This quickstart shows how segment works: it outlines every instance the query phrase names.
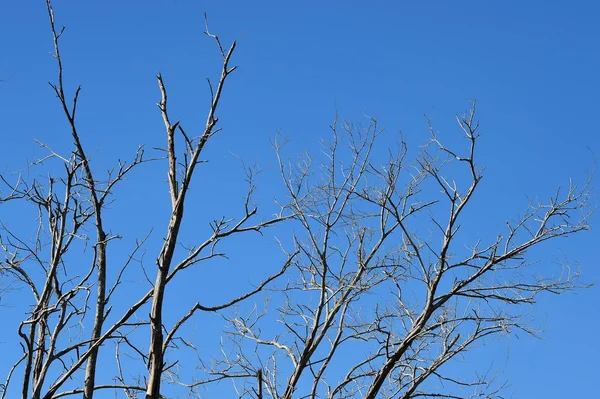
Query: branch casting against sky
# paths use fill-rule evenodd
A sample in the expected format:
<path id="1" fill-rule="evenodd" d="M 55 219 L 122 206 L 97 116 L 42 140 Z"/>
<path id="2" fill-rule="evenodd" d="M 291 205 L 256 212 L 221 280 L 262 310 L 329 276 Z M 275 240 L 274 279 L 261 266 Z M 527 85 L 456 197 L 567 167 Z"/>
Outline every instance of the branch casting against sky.
<path id="1" fill-rule="evenodd" d="M 442 3 L 428 6 L 322 6 L 320 13 L 309 12 L 312 7 L 272 4 L 264 9 L 241 3 L 227 9 L 174 2 L 150 2 L 142 8 L 110 2 L 101 9 L 68 1 L 57 5 L 10 3 L 0 18 L 0 32 L 9 45 L 2 56 L 0 98 L 7 135 L 0 218 L 2 222 L 2 312 L 6 323 L 0 334 L 4 397 L 102 397 L 112 390 L 127 397 L 179 397 L 191 392 L 201 397 L 503 397 L 540 397 L 587 396 L 597 347 L 593 341 L 597 287 L 555 297 L 597 277 L 594 233 L 578 233 L 593 224 L 594 186 L 588 179 L 598 141 L 591 130 L 599 61 L 588 49 L 599 29 L 585 10 L 551 2 L 514 9 L 473 3 L 461 11 Z M 471 109 L 451 123 L 453 110 L 475 95 Z M 158 90 L 150 84 L 158 69 Z M 32 30 L 20 21 L 36 22 Z"/>

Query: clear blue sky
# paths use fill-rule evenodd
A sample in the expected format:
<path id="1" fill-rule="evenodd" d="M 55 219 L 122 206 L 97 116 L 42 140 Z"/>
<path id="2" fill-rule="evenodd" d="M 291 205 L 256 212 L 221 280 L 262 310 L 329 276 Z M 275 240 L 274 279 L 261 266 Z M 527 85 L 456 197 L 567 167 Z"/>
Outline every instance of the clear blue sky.
<path id="1" fill-rule="evenodd" d="M 412 146 L 420 145 L 428 136 L 423 114 L 452 142 L 458 134 L 452 117 L 468 108 L 470 99 L 477 99 L 484 136 L 481 141 L 480 164 L 487 167 L 479 204 L 489 216 L 481 231 L 494 235 L 505 219 L 518 215 L 528 198 L 547 197 L 570 178 L 582 182 L 600 151 L 600 129 L 596 119 L 600 108 L 600 5 L 593 1 L 357 1 L 331 2 L 150 0 L 89 2 L 55 0 L 57 24 L 67 26 L 62 48 L 67 86 L 82 85 L 80 121 L 84 142 L 98 170 L 111 166 L 117 158 L 127 159 L 141 143 L 150 148 L 163 146 L 163 125 L 155 105 L 159 97 L 154 77 L 159 70 L 165 78 L 175 115 L 190 131 L 202 125 L 208 100 L 205 77 L 216 76 L 220 63 L 212 41 L 203 36 L 203 13 L 207 11 L 211 27 L 226 42 L 239 40 L 234 62 L 239 68 L 227 86 L 220 116 L 223 130 L 207 152 L 214 169 L 202 182 L 209 189 L 226 180 L 240 178 L 239 164 L 232 152 L 268 168 L 275 161 L 268 142 L 278 130 L 290 138 L 293 151 L 318 148 L 318 138 L 325 137 L 336 110 L 346 119 L 361 120 L 363 113 L 377 118 L 392 132 L 402 128 Z M 56 80 L 52 44 L 44 1 L 7 0 L 0 5 L 0 111 L 2 146 L 0 154 L 0 172 L 22 168 L 28 160 L 44 153 L 32 140 L 38 139 L 58 151 L 68 152 L 70 140 L 48 81 Z M 597 394 L 600 318 L 600 286 L 559 297 L 544 295 L 533 313 L 546 330 L 543 341 L 525 337 L 510 340 L 506 348 L 478 354 L 506 364 L 504 377 L 510 381 L 506 396 L 517 398 L 590 398 Z M 599 281 L 597 214 L 590 232 L 557 242 L 553 254 L 579 260 L 586 282 Z M 132 201 L 139 195 L 157 196 L 155 203 L 167 206 L 168 198 L 164 169 L 159 164 L 132 178 L 129 188 L 117 193 Z M 156 210 L 141 208 L 123 214 L 127 199 L 113 205 L 112 222 L 125 215 L 131 218 L 127 228 L 110 227 L 132 240 L 153 225 L 147 216 Z M 217 202 L 204 204 L 217 213 L 239 199 L 239 187 L 232 185 Z M 14 216 L 0 209 L 0 219 L 14 223 Z M 161 220 L 156 222 L 156 240 L 161 234 Z M 0 373 L 7 366 L 1 358 Z M 165 210 L 155 216 L 164 219 Z"/>

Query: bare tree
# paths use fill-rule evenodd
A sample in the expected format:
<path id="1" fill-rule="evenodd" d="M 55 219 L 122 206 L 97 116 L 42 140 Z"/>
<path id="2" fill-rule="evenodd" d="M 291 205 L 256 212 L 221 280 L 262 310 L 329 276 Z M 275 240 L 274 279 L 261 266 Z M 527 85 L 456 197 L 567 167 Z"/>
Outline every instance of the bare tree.
<path id="1" fill-rule="evenodd" d="M 403 141 L 385 164 L 375 164 L 372 152 L 381 131 L 374 119 L 365 128 L 335 121 L 332 141 L 323 145 L 326 162 L 316 165 L 310 158 L 292 165 L 279 156 L 281 174 L 300 227 L 293 238 L 294 266 L 286 282 L 273 291 L 267 308 L 227 317 L 230 324 L 228 353 L 198 384 L 210 382 L 217 378 L 245 378 L 239 386 L 240 396 L 258 397 L 253 376 L 260 375 L 269 398 L 322 397 L 333 398 L 497 397 L 500 386 L 493 385 L 493 377 L 480 377 L 470 380 L 452 375 L 444 365 L 490 336 L 515 332 L 537 333 L 524 319 L 524 305 L 533 304 L 539 292 L 561 293 L 576 287 L 578 274 L 565 265 L 559 277 L 539 277 L 539 270 L 527 272 L 533 261 L 527 258 L 528 251 L 548 241 L 586 230 L 588 187 L 571 184 L 565 192 L 560 190 L 546 203 L 530 202 L 521 218 L 506 223 L 506 231 L 489 238 L 460 235 L 463 230 L 474 230 L 460 221 L 484 174 L 476 162 L 476 143 L 480 134 L 474 104 L 470 112 L 456 119 L 467 143 L 464 154 L 444 146 L 430 125 L 431 138 L 413 163 L 407 161 L 407 147 Z M 446 387 L 435 391 L 434 378 Z M 282 146 L 276 143 L 277 154 L 281 154 Z"/>
<path id="2" fill-rule="evenodd" d="M 203 130 L 193 135 L 170 116 L 164 77 L 157 75 L 160 98 L 158 106 L 166 130 L 165 156 L 148 158 L 140 146 L 130 163 L 120 163 L 106 174 L 97 170 L 84 150 L 84 137 L 76 120 L 80 86 L 70 96 L 64 83 L 60 41 L 65 28 L 57 29 L 50 0 L 46 1 L 59 77 L 52 84 L 72 139 L 72 152 L 65 156 L 40 143 L 48 155 L 28 166 L 32 170 L 57 162 L 64 172 L 43 179 L 19 177 L 14 181 L 4 176 L 0 203 L 32 204 L 37 227 L 32 237 L 2 223 L 0 272 L 8 283 L 28 287 L 31 300 L 15 335 L 23 355 L 10 367 L 0 397 L 48 399 L 77 395 L 90 399 L 100 390 L 120 391 L 128 398 L 160 399 L 166 396 L 162 383 L 181 385 L 193 393 L 223 381 L 231 382 L 237 397 L 269 398 L 497 398 L 503 385 L 487 375 L 469 378 L 452 372 L 447 365 L 490 337 L 520 331 L 536 333 L 523 314 L 541 292 L 561 293 L 580 286 L 577 273 L 564 266 L 559 277 L 532 268 L 531 249 L 587 229 L 589 184 L 559 190 L 546 202 L 529 202 L 522 216 L 506 223 L 506 230 L 493 237 L 479 237 L 465 214 L 482 179 L 476 148 L 480 134 L 474 108 L 456 119 L 466 143 L 462 149 L 447 148 L 429 123 L 430 139 L 415 156 L 409 156 L 408 146 L 400 135 L 397 149 L 389 149 L 384 163 L 376 144 L 384 130 L 370 117 L 366 126 L 335 120 L 321 157 L 287 161 L 282 140 L 273 141 L 285 194 L 275 215 L 261 219 L 253 201 L 255 168 L 245 168 L 248 190 L 238 218 L 218 217 L 211 224 L 211 234 L 182 250 L 180 233 L 186 199 L 204 149 L 218 129 L 217 113 L 226 81 L 236 68 L 230 64 L 237 43 L 227 47 L 206 27 L 206 35 L 215 42 L 222 60 L 219 82 L 210 86 L 211 100 Z M 147 236 L 138 240 L 123 263 L 111 264 L 107 255 L 119 226 L 108 226 L 103 216 L 114 189 L 131 173 L 149 162 L 166 162 L 171 207 L 161 246 L 156 249 L 155 277 L 144 267 L 141 272 L 154 282 L 150 289 L 117 313 L 113 294 L 122 289 L 124 273 L 146 246 Z M 176 309 L 175 323 L 165 323 L 165 288 L 181 271 L 226 254 L 219 250 L 222 240 L 276 226 L 285 260 L 271 275 L 242 294 L 216 305 L 194 304 L 188 309 Z M 220 357 L 207 358 L 194 342 L 181 336 L 182 328 L 198 312 L 218 314 L 223 322 Z M 189 381 L 177 371 L 182 346 L 197 353 L 198 374 Z M 99 353 L 114 353 L 113 383 L 98 383 Z M 123 371 L 135 363 L 144 365 L 137 378 Z"/>
<path id="3" fill-rule="evenodd" d="M 289 217 L 277 215 L 269 219 L 253 221 L 258 210 L 252 207 L 252 169 L 247 170 L 249 189 L 240 219 L 219 218 L 212 225 L 212 234 L 189 251 L 181 261 L 173 262 L 186 198 L 200 155 L 209 139 L 218 131 L 216 114 L 225 82 L 236 67 L 229 66 L 236 42 L 225 52 L 218 37 L 207 32 L 215 41 L 223 58 L 222 73 L 212 98 L 204 131 L 198 136 L 188 135 L 179 122 L 170 122 L 167 106 L 167 92 L 161 74 L 157 76 L 161 97 L 158 106 L 165 123 L 167 140 L 168 179 L 172 205 L 172 212 L 163 243 L 157 258 L 156 282 L 153 288 L 131 305 L 119 319 L 108 327 L 103 326 L 110 309 L 111 296 L 119 286 L 123 273 L 145 241 L 140 240 L 125 264 L 121 265 L 111 289 L 107 287 L 107 243 L 120 236 L 106 234 L 102 213 L 112 189 L 136 166 L 155 159 L 146 159 L 140 146 L 131 164 L 122 163 L 109 172 L 106 180 L 98 180 L 84 149 L 76 120 L 76 114 L 81 87 L 77 87 L 70 101 L 63 82 L 63 67 L 59 43 L 64 30 L 56 27 L 52 3 L 46 0 L 58 73 L 57 83 L 50 83 L 59 101 L 73 140 L 73 152 L 65 158 L 40 143 L 50 154 L 30 166 L 35 167 L 56 159 L 65 166 L 64 176 L 50 176 L 45 183 L 35 178 L 31 183 L 20 178 L 14 183 L 2 178 L 9 193 L 1 198 L 2 202 L 23 200 L 32 203 L 39 211 L 37 234 L 31 245 L 29 240 L 18 237 L 10 228 L 3 226 L 2 248 L 7 256 L 1 267 L 2 272 L 23 283 L 31 290 L 33 310 L 19 327 L 23 355 L 10 370 L 6 382 L 2 386 L 2 397 L 7 397 L 14 374 L 22 365 L 21 397 L 50 399 L 80 393 L 90 399 L 98 389 L 123 389 L 127 392 L 146 391 L 146 398 L 160 398 L 160 384 L 165 368 L 164 356 L 180 326 L 198 310 L 212 312 L 232 306 L 262 290 L 265 285 L 283 273 L 287 265 L 246 293 L 223 304 L 209 307 L 197 304 L 169 330 L 162 320 L 164 289 L 177 273 L 195 264 L 225 254 L 217 252 L 219 242 L 230 236 L 246 232 L 255 232 Z M 119 384 L 95 384 L 98 350 L 109 340 L 125 342 L 140 354 L 142 349 L 127 339 L 127 328 L 149 325 L 151 343 L 149 353 L 142 358 L 148 362 L 148 383 L 143 385 L 126 385 L 121 375 Z M 86 244 L 90 239 L 80 232 L 86 228 L 92 222 L 97 237 L 92 241 L 93 255 L 88 271 L 81 276 L 72 274 L 72 263 L 66 259 L 74 241 L 81 240 Z M 83 387 L 60 391 L 73 376 L 85 366 Z M 130 322 L 131 317 L 150 301 L 151 305 L 150 320 Z M 178 163 L 175 142 L 177 134 L 184 140 L 183 162 Z M 79 339 L 64 342 L 66 330 L 80 329 Z M 94 320 L 89 332 L 85 327 L 84 317 L 92 311 Z M 90 311 L 88 303 L 91 298 L 95 300 L 95 307 Z M 95 285 L 96 294 L 92 295 L 91 290 Z M 35 276 L 41 272 L 42 278 Z M 39 270 L 32 269 L 36 264 Z"/>

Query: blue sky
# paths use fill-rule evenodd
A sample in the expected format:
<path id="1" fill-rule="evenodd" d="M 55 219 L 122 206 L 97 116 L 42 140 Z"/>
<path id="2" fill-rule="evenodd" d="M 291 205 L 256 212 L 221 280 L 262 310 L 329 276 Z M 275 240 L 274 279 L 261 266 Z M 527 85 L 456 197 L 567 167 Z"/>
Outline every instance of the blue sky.
<path id="1" fill-rule="evenodd" d="M 220 189 L 224 196 L 214 199 L 199 194 L 204 207 L 218 214 L 239 201 L 242 187 L 233 183 L 221 188 L 222 181 L 240 181 L 241 169 L 235 154 L 271 170 L 275 160 L 268 141 L 278 132 L 290 138 L 289 153 L 318 149 L 319 139 L 325 137 L 336 111 L 348 120 L 362 121 L 365 114 L 379 119 L 391 135 L 400 129 L 415 148 L 427 139 L 426 114 L 448 142 L 459 142 L 453 115 L 467 110 L 471 99 L 477 100 L 483 135 L 478 160 L 486 169 L 478 210 L 484 218 L 482 234 L 495 234 L 504 221 L 523 210 L 528 198 L 547 198 L 559 186 L 567 185 L 570 177 L 582 183 L 600 152 L 599 128 L 596 119 L 600 105 L 599 5 L 592 1 L 518 1 L 280 2 L 206 1 L 174 0 L 81 2 L 56 0 L 57 24 L 67 26 L 62 48 L 67 86 L 83 85 L 79 118 L 84 142 L 98 171 L 132 155 L 139 143 L 151 148 L 163 146 L 163 125 L 155 105 L 159 98 L 154 75 L 161 71 L 169 90 L 173 114 L 190 130 L 202 128 L 208 99 L 205 77 L 216 78 L 220 62 L 214 44 L 203 35 L 203 12 L 208 14 L 211 28 L 224 42 L 239 41 L 234 61 L 239 68 L 228 83 L 220 116 L 222 130 L 205 155 L 211 160 L 211 170 L 198 183 L 198 191 Z M 55 63 L 49 53 L 52 45 L 44 2 L 8 0 L 0 8 L 0 113 L 3 141 L 0 172 L 15 171 L 43 152 L 33 140 L 40 140 L 59 152 L 69 152 L 70 140 L 48 81 L 55 81 Z M 507 346 L 476 355 L 506 363 L 507 392 L 515 398 L 591 397 L 597 389 L 600 286 L 570 294 L 542 297 L 532 313 L 547 330 L 542 341 L 527 337 L 511 338 Z M 128 226 L 113 228 L 131 241 L 154 225 L 159 233 L 167 212 L 143 207 L 126 210 L 138 198 L 153 197 L 152 207 L 168 206 L 165 165 L 152 165 L 124 184 L 108 217 L 116 224 L 127 214 Z M 579 261 L 586 282 L 599 281 L 597 229 L 556 243 L 552 253 Z M 0 208 L 0 220 L 15 223 L 14 215 Z M 269 207 L 273 193 L 266 190 L 259 204 Z M 272 184 L 267 175 L 262 182 L 268 189 Z M 598 226 L 598 216 L 591 217 L 592 228 Z M 149 250 L 150 265 L 155 255 Z"/>

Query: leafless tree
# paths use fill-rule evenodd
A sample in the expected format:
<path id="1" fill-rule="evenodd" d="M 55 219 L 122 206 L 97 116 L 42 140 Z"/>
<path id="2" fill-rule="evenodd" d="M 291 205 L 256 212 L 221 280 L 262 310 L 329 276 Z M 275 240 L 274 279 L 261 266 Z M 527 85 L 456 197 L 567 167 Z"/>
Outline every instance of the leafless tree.
<path id="1" fill-rule="evenodd" d="M 56 26 L 51 1 L 46 1 L 59 77 L 52 84 L 74 144 L 66 157 L 39 142 L 48 155 L 28 166 L 31 171 L 53 162 L 63 168 L 44 179 L 19 176 L 15 181 L 4 176 L 0 204 L 32 204 L 37 227 L 32 237 L 2 223 L 0 272 L 7 288 L 16 285 L 28 287 L 31 302 L 15 334 L 23 354 L 9 369 L 0 397 L 50 399 L 78 395 L 90 399 L 101 390 L 119 391 L 129 398 L 165 398 L 164 382 L 185 387 L 193 394 L 227 380 L 238 397 L 290 399 L 295 398 L 499 398 L 501 386 L 488 374 L 469 379 L 446 366 L 492 336 L 520 331 L 536 334 L 523 315 L 541 292 L 561 293 L 579 286 L 577 273 L 564 264 L 558 277 L 550 271 L 540 274 L 530 254 L 533 248 L 587 229 L 589 186 L 572 184 L 545 202 L 530 201 L 521 217 L 506 223 L 506 229 L 491 237 L 478 237 L 474 219 L 464 216 L 484 175 L 475 151 L 480 133 L 474 107 L 456 120 L 466 142 L 463 149 L 447 148 L 429 123 L 430 140 L 412 157 L 401 135 L 397 149 L 389 149 L 384 162 L 377 144 L 383 129 L 370 117 L 365 127 L 336 119 L 331 127 L 331 140 L 323 142 L 321 156 L 292 162 L 285 157 L 284 141 L 273 141 L 285 193 L 274 216 L 261 219 L 252 203 L 254 168 L 246 168 L 248 191 L 238 218 L 215 218 L 208 236 L 182 251 L 180 232 L 186 199 L 205 146 L 218 130 L 217 112 L 227 79 L 237 68 L 230 63 L 237 43 L 225 48 L 206 24 L 206 34 L 215 42 L 223 62 L 218 83 L 210 86 L 211 100 L 204 129 L 194 136 L 170 116 L 165 81 L 157 75 L 160 98 L 158 105 L 166 130 L 165 156 L 148 158 L 140 146 L 130 163 L 120 163 L 106 174 L 96 169 L 84 149 L 84 137 L 76 120 L 80 86 L 70 96 L 64 83 L 60 41 L 64 29 Z M 145 247 L 147 236 L 138 240 L 123 264 L 110 264 L 108 254 L 119 226 L 108 226 L 102 215 L 116 186 L 123 183 L 130 172 L 152 162 L 166 162 L 171 208 L 161 247 L 156 249 L 156 268 L 141 271 L 154 281 L 151 288 L 118 312 L 114 297 L 123 287 L 123 275 Z M 285 259 L 272 274 L 243 293 L 218 305 L 195 304 L 188 309 L 178 309 L 175 323 L 165 323 L 165 288 L 181 271 L 226 254 L 219 250 L 222 240 L 276 226 Z M 194 342 L 180 335 L 183 326 L 198 312 L 218 314 L 223 322 L 220 356 L 206 358 Z M 198 374 L 190 381 L 178 373 L 178 353 L 184 347 L 197 353 Z M 97 383 L 99 352 L 114 353 L 113 383 Z M 144 366 L 137 377 L 123 371 L 136 362 Z"/>
<path id="2" fill-rule="evenodd" d="M 164 289 L 177 273 L 195 264 L 224 254 L 217 252 L 218 243 L 230 236 L 247 232 L 257 232 L 288 217 L 279 214 L 265 221 L 256 219 L 257 209 L 252 207 L 252 170 L 247 171 L 249 189 L 242 215 L 239 219 L 217 219 L 212 225 L 212 234 L 193 248 L 178 262 L 173 261 L 184 211 L 184 202 L 203 149 L 208 141 L 217 131 L 217 110 L 226 79 L 236 68 L 229 65 L 236 43 L 225 51 L 218 37 L 206 31 L 216 42 L 223 58 L 221 77 L 212 96 L 204 131 L 196 136 L 189 135 L 179 123 L 170 121 L 167 105 L 167 91 L 161 75 L 157 76 L 161 99 L 158 105 L 165 124 L 167 140 L 168 179 L 172 206 L 171 215 L 157 260 L 156 281 L 153 288 L 131 305 L 115 323 L 105 327 L 105 321 L 110 311 L 111 297 L 121 282 L 121 276 L 145 241 L 139 241 L 125 264 L 121 266 L 111 287 L 107 286 L 107 253 L 110 241 L 120 237 L 107 235 L 102 212 L 113 189 L 136 166 L 155 159 L 145 159 L 143 148 L 139 148 L 132 162 L 119 164 L 104 180 L 98 179 L 84 150 L 76 119 L 77 108 L 81 87 L 77 87 L 72 98 L 68 98 L 63 80 L 63 67 L 59 43 L 64 30 L 56 27 L 52 3 L 46 0 L 58 73 L 57 83 L 50 83 L 59 101 L 73 140 L 73 152 L 65 158 L 41 143 L 48 151 L 48 156 L 34 163 L 33 167 L 57 160 L 64 165 L 64 173 L 60 176 L 50 176 L 45 182 L 35 179 L 30 182 L 20 178 L 15 183 L 2 178 L 9 194 L 1 197 L 2 202 L 25 200 L 38 209 L 38 228 L 33 243 L 20 237 L 7 227 L 3 225 L 2 248 L 6 256 L 0 269 L 3 273 L 24 284 L 30 289 L 33 300 L 31 310 L 18 328 L 23 354 L 10 370 L 6 381 L 2 386 L 2 398 L 7 397 L 15 372 L 21 372 L 21 396 L 47 399 L 82 393 L 84 398 L 91 398 L 98 389 L 123 389 L 127 392 L 146 391 L 146 398 L 159 398 L 161 377 L 166 370 L 164 356 L 181 325 L 199 310 L 212 312 L 232 306 L 262 290 L 266 284 L 283 273 L 287 265 L 246 293 L 223 304 L 209 307 L 197 304 L 169 329 L 162 321 Z M 127 339 L 127 329 L 144 325 L 150 328 L 150 351 L 143 357 L 148 363 L 147 383 L 143 385 L 126 385 L 122 377 L 119 384 L 99 385 L 95 383 L 98 351 L 109 340 L 125 343 L 141 353 L 136 344 Z M 73 260 L 68 260 L 69 251 L 77 240 L 92 243 L 93 258 L 87 271 L 81 275 L 73 274 Z M 83 386 L 61 392 L 69 380 L 84 369 Z M 147 303 L 151 304 L 150 320 L 129 320 Z M 177 134 L 184 142 L 183 161 L 178 163 L 175 142 Z M 85 234 L 88 224 L 92 225 L 96 236 L 93 240 Z M 93 324 L 85 329 L 85 317 L 93 314 Z M 64 337 L 74 329 L 79 329 L 75 339 Z"/>
<path id="3" fill-rule="evenodd" d="M 279 157 L 279 166 L 299 228 L 293 238 L 293 268 L 286 281 L 272 291 L 272 297 L 265 309 L 229 316 L 228 353 L 215 367 L 206 369 L 206 377 L 198 385 L 220 378 L 241 378 L 239 396 L 259 397 L 254 376 L 260 374 L 267 396 L 275 398 L 333 398 L 498 397 L 499 386 L 488 375 L 471 380 L 452 375 L 444 365 L 490 336 L 515 332 L 537 333 L 524 318 L 525 305 L 533 304 L 541 292 L 561 293 L 576 287 L 578 274 L 564 265 L 558 278 L 529 269 L 533 262 L 527 257 L 531 249 L 545 242 L 586 230 L 588 187 L 571 184 L 565 192 L 560 190 L 547 202 L 530 202 L 521 218 L 506 223 L 506 231 L 488 239 L 461 233 L 475 230 L 463 216 L 484 174 L 476 162 L 476 143 L 480 134 L 474 104 L 471 111 L 456 119 L 466 141 L 464 153 L 445 147 L 430 125 L 431 138 L 413 163 L 407 160 L 407 147 L 403 141 L 383 165 L 374 163 L 373 150 L 381 130 L 374 119 L 366 127 L 334 122 L 332 141 L 323 145 L 326 162 L 316 165 L 309 157 L 294 165 Z M 435 379 L 445 386 L 436 391 Z M 277 154 L 281 154 L 282 146 L 276 143 Z"/>

